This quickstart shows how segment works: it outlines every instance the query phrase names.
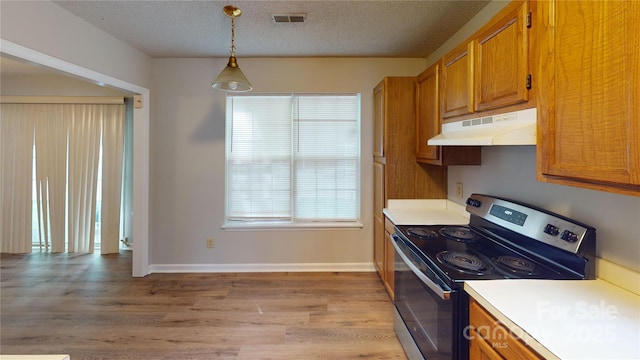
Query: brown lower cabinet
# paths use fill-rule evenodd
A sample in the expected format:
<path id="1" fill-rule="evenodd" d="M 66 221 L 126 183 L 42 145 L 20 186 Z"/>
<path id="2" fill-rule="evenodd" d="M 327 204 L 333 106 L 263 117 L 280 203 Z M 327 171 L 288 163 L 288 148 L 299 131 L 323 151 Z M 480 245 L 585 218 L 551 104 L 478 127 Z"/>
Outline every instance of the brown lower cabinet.
<path id="1" fill-rule="evenodd" d="M 383 259 L 383 264 L 381 278 L 386 289 L 388 293 L 392 300 L 394 299 L 394 264 L 395 250 L 392 241 L 393 241 L 392 236 L 394 233 L 394 225 L 389 219 L 385 217 L 385 221 Z"/>
<path id="2" fill-rule="evenodd" d="M 469 351 L 471 360 L 486 359 L 496 360 L 501 359 L 545 359 L 517 338 L 517 334 L 511 332 L 472 298 L 470 301 L 469 312 L 469 328 L 470 344 Z"/>

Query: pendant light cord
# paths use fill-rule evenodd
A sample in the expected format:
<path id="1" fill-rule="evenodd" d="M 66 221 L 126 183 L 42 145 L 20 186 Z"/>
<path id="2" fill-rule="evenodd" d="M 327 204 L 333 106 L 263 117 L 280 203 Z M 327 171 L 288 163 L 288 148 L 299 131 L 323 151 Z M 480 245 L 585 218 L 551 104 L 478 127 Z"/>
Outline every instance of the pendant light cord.
<path id="1" fill-rule="evenodd" d="M 231 56 L 235 56 L 235 52 L 236 48 L 234 43 L 235 37 L 235 17 L 233 14 L 231 17 L 231 49 L 230 47 Z"/>

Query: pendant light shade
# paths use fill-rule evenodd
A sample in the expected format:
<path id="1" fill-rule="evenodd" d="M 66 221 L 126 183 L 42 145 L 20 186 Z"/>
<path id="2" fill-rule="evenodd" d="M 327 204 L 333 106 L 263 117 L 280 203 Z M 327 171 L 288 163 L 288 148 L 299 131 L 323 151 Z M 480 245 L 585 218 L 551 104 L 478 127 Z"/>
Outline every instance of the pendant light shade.
<path id="1" fill-rule="evenodd" d="M 227 65 L 218 75 L 212 84 L 213 88 L 225 91 L 236 92 L 244 92 L 252 90 L 252 86 L 238 66 L 235 57 L 231 56 Z"/>
<path id="2" fill-rule="evenodd" d="M 224 7 L 225 14 L 231 17 L 231 46 L 230 50 L 231 54 L 227 65 L 219 74 L 213 82 L 211 86 L 215 89 L 231 92 L 246 92 L 252 90 L 252 86 L 240 69 L 237 63 L 235 55 L 235 46 L 234 42 L 235 34 L 235 17 L 241 16 L 241 10 L 235 7 L 229 5 Z"/>

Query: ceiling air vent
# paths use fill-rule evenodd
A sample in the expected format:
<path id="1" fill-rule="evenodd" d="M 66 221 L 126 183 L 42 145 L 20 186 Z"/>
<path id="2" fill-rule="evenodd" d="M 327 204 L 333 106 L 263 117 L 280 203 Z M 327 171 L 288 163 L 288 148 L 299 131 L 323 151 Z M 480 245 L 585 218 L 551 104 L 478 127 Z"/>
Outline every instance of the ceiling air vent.
<path id="1" fill-rule="evenodd" d="M 272 19 L 274 23 L 305 23 L 306 21 L 306 14 L 272 14 Z"/>

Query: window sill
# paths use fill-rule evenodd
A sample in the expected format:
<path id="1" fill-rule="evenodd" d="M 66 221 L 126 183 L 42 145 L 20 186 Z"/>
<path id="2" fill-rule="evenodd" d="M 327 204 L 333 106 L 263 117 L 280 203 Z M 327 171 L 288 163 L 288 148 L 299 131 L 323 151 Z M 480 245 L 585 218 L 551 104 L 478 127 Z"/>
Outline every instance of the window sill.
<path id="1" fill-rule="evenodd" d="M 276 222 L 245 222 L 241 223 L 227 223 L 223 224 L 222 229 L 232 231 L 243 231 L 266 230 L 321 230 L 344 229 L 359 229 L 363 228 L 363 224 L 360 222 L 324 222 L 302 223 Z"/>

